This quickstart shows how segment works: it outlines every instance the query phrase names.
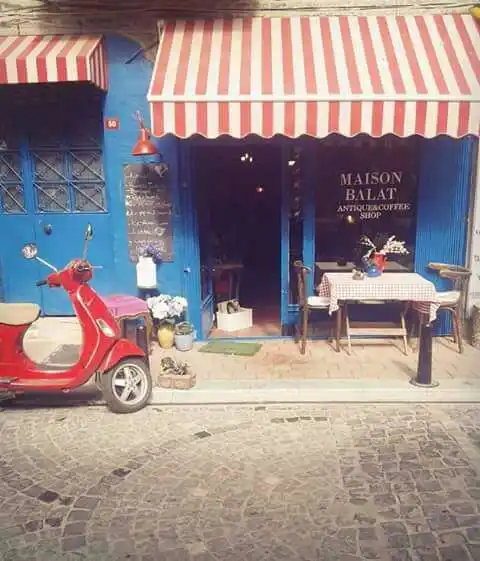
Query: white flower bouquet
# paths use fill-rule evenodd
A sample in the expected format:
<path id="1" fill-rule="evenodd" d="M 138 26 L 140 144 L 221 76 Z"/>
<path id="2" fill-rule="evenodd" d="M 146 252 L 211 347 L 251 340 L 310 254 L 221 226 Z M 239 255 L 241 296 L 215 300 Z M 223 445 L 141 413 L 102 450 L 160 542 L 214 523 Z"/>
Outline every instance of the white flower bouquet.
<path id="1" fill-rule="evenodd" d="M 161 295 L 153 297 L 147 299 L 147 305 L 151 313 L 153 318 L 161 323 L 167 322 L 168 323 L 175 323 L 182 319 L 187 309 L 188 304 L 185 298 L 178 296 L 173 297 L 173 296 L 162 294 Z"/>
<path id="2" fill-rule="evenodd" d="M 407 255 L 409 252 L 407 248 L 405 248 L 405 241 L 397 240 L 395 236 L 391 236 L 384 245 L 378 252 L 383 255 L 392 254 Z"/>
<path id="3" fill-rule="evenodd" d="M 405 246 L 405 242 L 396 239 L 396 236 L 391 236 L 382 243 L 375 243 L 367 236 L 363 235 L 360 240 L 360 245 L 364 246 L 367 250 L 365 257 L 369 258 L 373 254 L 377 254 L 384 255 L 393 254 L 406 255 L 410 253 Z"/>

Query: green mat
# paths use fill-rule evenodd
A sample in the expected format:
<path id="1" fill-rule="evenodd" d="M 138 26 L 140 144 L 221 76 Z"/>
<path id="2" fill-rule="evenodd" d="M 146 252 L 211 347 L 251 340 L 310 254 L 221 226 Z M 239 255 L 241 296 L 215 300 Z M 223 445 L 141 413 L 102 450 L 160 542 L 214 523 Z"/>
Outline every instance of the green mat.
<path id="1" fill-rule="evenodd" d="M 238 356 L 253 356 L 261 349 L 262 345 L 257 343 L 243 343 L 220 341 L 214 341 L 205 345 L 199 349 L 199 352 L 220 354 Z"/>

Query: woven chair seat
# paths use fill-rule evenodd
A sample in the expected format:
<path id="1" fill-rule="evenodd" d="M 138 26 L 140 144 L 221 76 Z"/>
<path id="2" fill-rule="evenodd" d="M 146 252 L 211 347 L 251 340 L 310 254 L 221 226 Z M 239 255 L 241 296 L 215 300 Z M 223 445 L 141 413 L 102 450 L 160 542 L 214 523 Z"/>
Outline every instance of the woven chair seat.
<path id="1" fill-rule="evenodd" d="M 440 306 L 455 305 L 458 303 L 461 297 L 461 292 L 452 290 L 453 291 L 448 291 L 438 292 L 437 295 L 438 302 L 440 303 Z"/>
<path id="2" fill-rule="evenodd" d="M 316 308 L 325 308 L 325 309 L 329 307 L 330 301 L 328 297 L 316 296 L 309 296 L 307 299 L 307 303 L 309 307 Z"/>

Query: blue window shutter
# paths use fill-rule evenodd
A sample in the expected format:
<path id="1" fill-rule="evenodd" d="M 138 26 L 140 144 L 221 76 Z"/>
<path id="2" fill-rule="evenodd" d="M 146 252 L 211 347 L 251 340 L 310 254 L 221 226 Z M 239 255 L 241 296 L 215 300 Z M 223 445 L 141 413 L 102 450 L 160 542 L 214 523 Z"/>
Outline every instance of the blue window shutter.
<path id="1" fill-rule="evenodd" d="M 440 279 L 435 272 L 429 271 L 427 267 L 429 262 L 440 262 L 465 266 L 469 203 L 472 178 L 472 169 L 475 140 L 472 136 L 461 139 L 454 139 L 444 136 L 422 141 L 422 151 L 419 182 L 415 267 L 416 272 L 433 281 L 438 290 L 448 290 L 451 286 L 446 279 Z M 451 332 L 451 320 L 442 313 L 436 322 L 435 334 L 444 335 Z"/>

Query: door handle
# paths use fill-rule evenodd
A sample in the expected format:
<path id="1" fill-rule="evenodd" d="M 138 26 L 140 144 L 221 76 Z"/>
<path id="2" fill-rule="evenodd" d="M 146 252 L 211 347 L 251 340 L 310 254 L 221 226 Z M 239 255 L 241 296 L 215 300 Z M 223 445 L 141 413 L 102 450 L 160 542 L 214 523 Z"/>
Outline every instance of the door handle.
<path id="1" fill-rule="evenodd" d="M 45 224 L 43 227 L 44 233 L 49 236 L 50 235 L 53 233 L 53 229 L 51 224 Z"/>

